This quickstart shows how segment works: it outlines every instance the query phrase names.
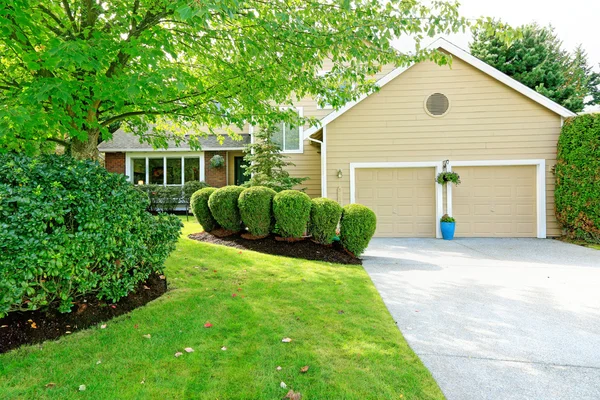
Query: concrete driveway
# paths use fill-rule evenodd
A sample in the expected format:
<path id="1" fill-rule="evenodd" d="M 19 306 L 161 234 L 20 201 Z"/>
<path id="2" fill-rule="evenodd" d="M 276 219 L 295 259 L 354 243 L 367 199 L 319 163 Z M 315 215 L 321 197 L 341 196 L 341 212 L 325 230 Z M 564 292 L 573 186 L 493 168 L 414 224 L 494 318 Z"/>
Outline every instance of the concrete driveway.
<path id="1" fill-rule="evenodd" d="M 374 239 L 364 257 L 364 265 L 398 326 L 412 348 L 430 370 L 448 399 L 600 399 L 600 251 L 552 240 L 532 239 L 457 239 L 453 241 L 430 239 Z"/>

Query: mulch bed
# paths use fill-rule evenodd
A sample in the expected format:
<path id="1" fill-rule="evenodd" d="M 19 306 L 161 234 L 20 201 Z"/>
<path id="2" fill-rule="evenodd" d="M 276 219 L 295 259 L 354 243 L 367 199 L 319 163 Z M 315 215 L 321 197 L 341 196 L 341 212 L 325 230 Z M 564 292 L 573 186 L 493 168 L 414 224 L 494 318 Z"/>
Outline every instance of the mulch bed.
<path id="1" fill-rule="evenodd" d="M 267 254 L 334 263 L 359 265 L 363 264 L 361 260 L 345 252 L 340 243 L 335 243 L 330 247 L 323 246 L 308 240 L 296 242 L 277 241 L 273 236 L 258 240 L 249 240 L 242 238 L 240 234 L 236 234 L 226 237 L 220 238 L 206 232 L 190 234 L 188 238 L 203 242 L 227 246 L 239 249 L 251 250 Z"/>
<path id="2" fill-rule="evenodd" d="M 139 285 L 136 290 L 115 304 L 108 303 L 92 298 L 84 302 L 74 305 L 71 313 L 60 313 L 56 311 L 41 311 L 13 312 L 0 320 L 0 354 L 26 344 L 33 344 L 57 338 L 98 324 L 138 308 L 159 297 L 167 291 L 166 279 L 162 279 L 157 275 L 152 275 L 146 282 Z"/>

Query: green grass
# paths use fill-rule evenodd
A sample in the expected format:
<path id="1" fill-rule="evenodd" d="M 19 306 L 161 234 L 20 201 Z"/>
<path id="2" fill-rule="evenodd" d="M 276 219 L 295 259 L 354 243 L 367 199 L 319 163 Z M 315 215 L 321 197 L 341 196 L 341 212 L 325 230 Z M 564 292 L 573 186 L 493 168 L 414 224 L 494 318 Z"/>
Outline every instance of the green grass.
<path id="1" fill-rule="evenodd" d="M 444 398 L 430 374 L 405 342 L 366 273 L 362 267 L 313 262 L 266 255 L 196 242 L 188 239 L 187 234 L 201 230 L 199 225 L 189 219 L 176 251 L 167 262 L 166 274 L 170 284 L 170 292 L 146 306 L 109 322 L 105 330 L 96 327 L 42 345 L 24 347 L 0 356 L 0 399 L 169 399 L 192 398 L 215 399 L 282 399 L 290 388 L 301 393 L 304 399 L 438 399 Z M 176 358 L 173 354 L 191 346 L 195 351 Z M 299 371 L 304 365 L 311 367 L 306 374 Z M 292 343 L 281 343 L 284 337 L 292 338 Z M 206 321 L 213 323 L 213 328 L 203 328 Z M 280 388 L 281 381 L 287 383 L 288 389 Z M 79 385 L 86 385 L 86 391 L 78 391 Z"/>

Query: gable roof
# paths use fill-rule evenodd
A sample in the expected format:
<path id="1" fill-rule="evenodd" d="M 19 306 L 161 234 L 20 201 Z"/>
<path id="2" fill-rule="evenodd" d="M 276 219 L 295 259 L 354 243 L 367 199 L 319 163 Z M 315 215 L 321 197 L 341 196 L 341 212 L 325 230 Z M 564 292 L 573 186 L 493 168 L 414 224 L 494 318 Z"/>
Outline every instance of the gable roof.
<path id="1" fill-rule="evenodd" d="M 526 86 L 453 44 L 442 38 L 438 38 L 428 47 L 434 49 L 443 50 L 458 58 L 495 79 L 562 117 L 574 117 L 576 114 L 532 89 Z M 329 114 L 320 120 L 320 125 L 311 127 L 303 132 L 305 139 L 309 137 L 368 97 L 370 95 L 363 95 L 358 99 L 348 103 L 340 109 Z M 414 64 L 403 67 L 399 67 L 395 69 L 375 83 L 378 87 L 382 87 L 412 67 Z"/>

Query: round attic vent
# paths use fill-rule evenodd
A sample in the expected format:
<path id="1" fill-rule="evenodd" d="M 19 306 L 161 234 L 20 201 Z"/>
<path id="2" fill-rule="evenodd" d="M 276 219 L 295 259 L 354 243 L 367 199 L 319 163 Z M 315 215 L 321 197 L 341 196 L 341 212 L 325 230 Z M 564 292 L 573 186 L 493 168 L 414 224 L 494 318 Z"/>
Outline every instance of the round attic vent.
<path id="1" fill-rule="evenodd" d="M 427 98 L 425 106 L 428 113 L 433 116 L 441 116 L 447 113 L 449 106 L 449 100 L 444 94 L 438 93 L 434 93 Z"/>

